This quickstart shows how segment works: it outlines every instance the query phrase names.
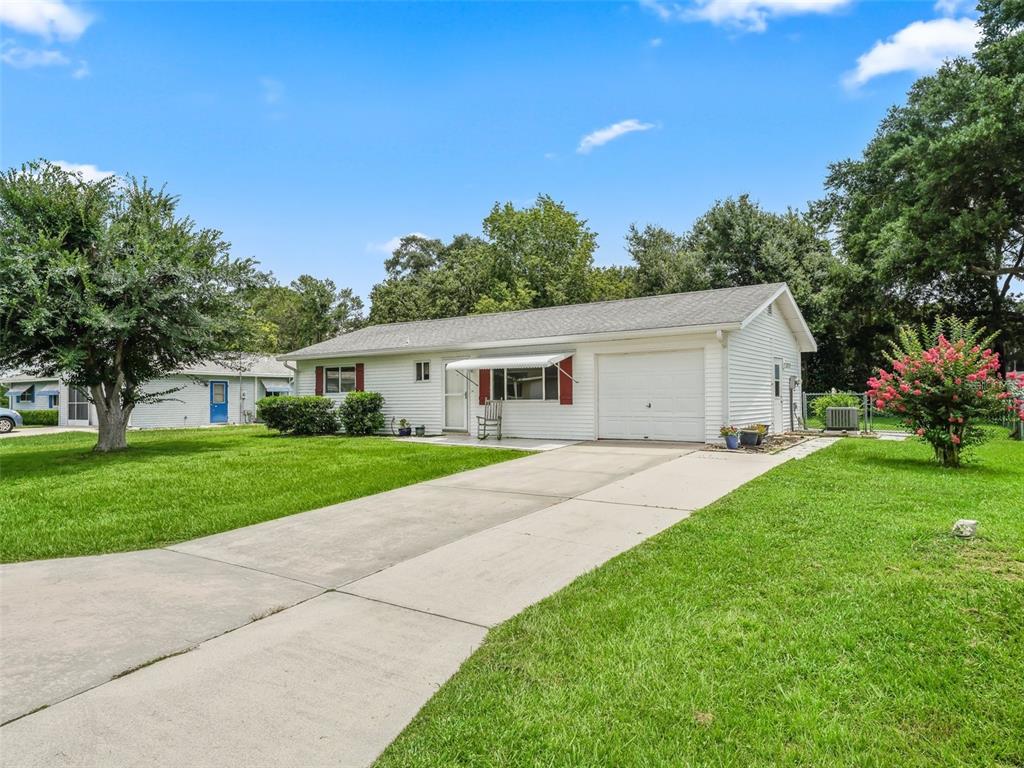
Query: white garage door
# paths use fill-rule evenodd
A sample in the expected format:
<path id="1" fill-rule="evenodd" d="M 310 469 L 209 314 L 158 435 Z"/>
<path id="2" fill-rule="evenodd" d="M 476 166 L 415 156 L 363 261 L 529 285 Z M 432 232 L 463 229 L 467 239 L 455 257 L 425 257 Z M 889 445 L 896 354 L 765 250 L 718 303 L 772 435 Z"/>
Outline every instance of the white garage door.
<path id="1" fill-rule="evenodd" d="M 598 360 L 599 372 L 598 433 L 600 438 L 694 441 L 705 442 L 704 419 L 705 410 L 703 352 L 695 350 L 682 352 L 601 355 Z"/>

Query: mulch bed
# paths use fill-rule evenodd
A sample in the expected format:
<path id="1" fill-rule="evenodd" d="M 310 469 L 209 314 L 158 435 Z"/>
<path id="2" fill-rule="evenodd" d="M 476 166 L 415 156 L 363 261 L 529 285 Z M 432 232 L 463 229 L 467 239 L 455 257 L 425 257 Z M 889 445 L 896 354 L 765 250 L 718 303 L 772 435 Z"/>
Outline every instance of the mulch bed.
<path id="1" fill-rule="evenodd" d="M 736 450 L 731 450 L 723 445 L 708 444 L 704 450 L 720 451 L 732 453 L 742 453 L 773 454 L 803 442 L 810 439 L 808 435 L 788 434 L 778 435 L 767 435 L 760 446 L 748 446 L 740 445 Z"/>

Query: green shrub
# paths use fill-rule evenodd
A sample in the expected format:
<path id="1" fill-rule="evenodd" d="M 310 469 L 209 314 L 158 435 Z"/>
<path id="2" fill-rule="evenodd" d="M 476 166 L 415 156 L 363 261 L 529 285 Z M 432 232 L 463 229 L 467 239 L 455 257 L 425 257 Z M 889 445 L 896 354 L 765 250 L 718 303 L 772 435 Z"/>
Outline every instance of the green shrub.
<path id="1" fill-rule="evenodd" d="M 22 417 L 24 426 L 54 426 L 58 425 L 58 409 L 38 409 L 36 410 L 19 410 L 18 412 Z"/>
<path id="2" fill-rule="evenodd" d="M 280 432 L 298 435 L 323 435 L 336 433 L 339 428 L 338 413 L 331 398 L 316 396 L 296 396 L 282 395 L 260 399 L 257 404 L 257 417 L 270 428 Z"/>
<path id="3" fill-rule="evenodd" d="M 364 392 L 350 392 L 340 406 L 341 421 L 346 433 L 353 436 L 360 436 L 383 432 L 385 425 L 385 421 L 383 413 L 384 399 L 380 393 L 363 391 Z"/>
<path id="4" fill-rule="evenodd" d="M 810 404 L 810 409 L 817 418 L 823 420 L 825 417 L 826 409 L 830 407 L 862 407 L 862 400 L 861 396 L 851 393 L 847 393 L 833 392 L 819 397 L 813 400 Z"/>

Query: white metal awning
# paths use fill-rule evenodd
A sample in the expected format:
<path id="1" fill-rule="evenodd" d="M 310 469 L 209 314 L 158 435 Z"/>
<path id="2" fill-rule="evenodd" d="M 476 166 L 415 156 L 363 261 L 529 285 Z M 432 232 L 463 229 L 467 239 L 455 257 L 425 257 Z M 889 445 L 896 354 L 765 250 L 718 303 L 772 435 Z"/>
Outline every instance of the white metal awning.
<path id="1" fill-rule="evenodd" d="M 49 383 L 41 386 L 41 388 L 37 389 L 36 394 L 44 396 L 59 395 L 59 386 L 55 383 Z"/>
<path id="2" fill-rule="evenodd" d="M 6 394 L 10 396 L 11 394 L 16 396 L 22 394 L 34 385 L 28 384 L 19 384 L 17 385 L 13 385 L 7 389 Z"/>
<path id="3" fill-rule="evenodd" d="M 459 371 L 503 368 L 540 368 L 556 364 L 573 355 L 571 352 L 554 353 L 527 355 L 518 355 L 503 357 L 477 358 L 470 358 L 447 363 L 446 369 Z"/>
<path id="4" fill-rule="evenodd" d="M 265 392 L 280 393 L 290 393 L 291 389 L 288 384 L 268 383 L 264 385 Z"/>

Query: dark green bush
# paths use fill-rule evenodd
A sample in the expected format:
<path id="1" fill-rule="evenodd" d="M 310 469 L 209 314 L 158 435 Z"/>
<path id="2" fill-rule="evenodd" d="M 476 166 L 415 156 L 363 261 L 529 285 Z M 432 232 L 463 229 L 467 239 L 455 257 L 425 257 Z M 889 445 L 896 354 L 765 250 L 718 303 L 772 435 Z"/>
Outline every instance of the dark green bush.
<path id="1" fill-rule="evenodd" d="M 296 396 L 283 395 L 261 399 L 257 404 L 257 418 L 262 421 L 270 428 L 283 433 L 298 435 L 323 435 L 336 433 L 339 428 L 338 413 L 331 398 L 316 396 Z"/>
<path id="2" fill-rule="evenodd" d="M 350 392 L 340 406 L 341 421 L 346 433 L 353 436 L 360 436 L 378 433 L 384 431 L 385 421 L 383 413 L 384 399 L 380 393 L 363 391 L 364 392 Z"/>
<path id="3" fill-rule="evenodd" d="M 19 410 L 23 420 L 23 424 L 27 426 L 54 426 L 58 425 L 58 409 L 39 409 L 37 410 Z"/>

